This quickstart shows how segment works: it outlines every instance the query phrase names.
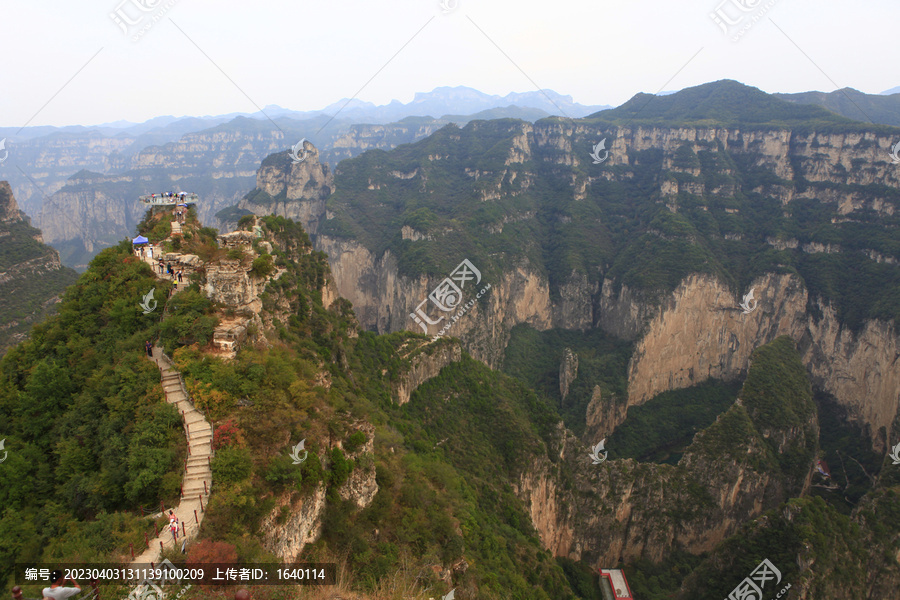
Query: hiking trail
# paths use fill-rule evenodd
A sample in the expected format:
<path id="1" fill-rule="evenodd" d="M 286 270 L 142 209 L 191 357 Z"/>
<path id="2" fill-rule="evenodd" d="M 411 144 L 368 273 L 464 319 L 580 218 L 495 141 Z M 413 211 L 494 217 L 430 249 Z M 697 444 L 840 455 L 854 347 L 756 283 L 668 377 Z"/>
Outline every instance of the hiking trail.
<path id="1" fill-rule="evenodd" d="M 185 538 L 182 534 L 182 523 L 184 523 L 187 540 L 196 537 L 203 519 L 212 485 L 212 475 L 209 461 L 212 455 L 212 426 L 187 398 L 180 374 L 165 355 L 160 347 L 153 346 L 153 359 L 160 369 L 163 389 L 168 402 L 175 405 L 182 414 L 187 435 L 188 445 L 187 465 L 182 484 L 182 494 L 178 505 L 174 507 L 166 507 L 165 514 L 173 509 L 179 521 L 177 541 L 175 541 L 167 523 L 159 536 L 150 540 L 148 548 L 131 563 L 158 563 L 161 555 L 160 541 L 164 548 L 180 547 Z"/>

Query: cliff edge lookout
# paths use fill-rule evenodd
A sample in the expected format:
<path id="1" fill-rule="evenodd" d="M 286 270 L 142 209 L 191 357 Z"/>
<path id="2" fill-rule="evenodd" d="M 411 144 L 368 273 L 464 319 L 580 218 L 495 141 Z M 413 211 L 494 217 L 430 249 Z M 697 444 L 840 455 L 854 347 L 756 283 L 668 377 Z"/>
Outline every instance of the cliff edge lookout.
<path id="1" fill-rule="evenodd" d="M 197 193 L 176 192 L 169 192 L 167 193 L 144 195 L 139 196 L 139 201 L 144 204 L 150 206 L 173 206 L 179 204 L 195 203 L 199 201 L 199 197 Z"/>

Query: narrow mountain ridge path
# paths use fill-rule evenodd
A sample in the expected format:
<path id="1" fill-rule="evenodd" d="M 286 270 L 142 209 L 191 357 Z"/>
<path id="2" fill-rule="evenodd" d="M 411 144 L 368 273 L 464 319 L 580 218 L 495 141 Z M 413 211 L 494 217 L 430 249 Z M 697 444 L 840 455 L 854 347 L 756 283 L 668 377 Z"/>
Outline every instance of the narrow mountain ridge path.
<path id="1" fill-rule="evenodd" d="M 160 368 L 163 388 L 168 402 L 175 405 L 182 414 L 188 443 L 188 451 L 187 462 L 182 484 L 182 492 L 179 504 L 174 507 L 167 507 L 165 513 L 168 517 L 169 510 L 173 510 L 179 521 L 177 540 L 173 536 L 167 524 L 159 536 L 150 540 L 148 548 L 139 556 L 135 558 L 132 564 L 158 563 L 161 555 L 161 541 L 164 548 L 180 547 L 185 538 L 181 531 L 183 526 L 188 540 L 196 537 L 203 519 L 212 485 L 212 475 L 210 465 L 212 454 L 212 427 L 202 414 L 189 402 L 182 385 L 179 373 L 164 355 L 161 348 L 153 346 L 153 359 Z"/>

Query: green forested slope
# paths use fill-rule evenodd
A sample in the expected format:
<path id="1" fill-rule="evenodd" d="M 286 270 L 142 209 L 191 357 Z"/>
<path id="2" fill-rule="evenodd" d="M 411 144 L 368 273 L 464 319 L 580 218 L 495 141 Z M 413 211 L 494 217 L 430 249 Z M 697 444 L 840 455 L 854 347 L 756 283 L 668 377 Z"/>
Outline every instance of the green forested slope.
<path id="1" fill-rule="evenodd" d="M 27 265 L 45 261 L 53 262 L 55 250 L 35 239 L 41 232 L 32 227 L 24 220 L 0 221 L 0 274 L 4 274 L 0 299 L 0 355 L 15 342 L 15 335 L 26 333 L 34 322 L 38 322 L 53 311 L 51 300 L 77 279 L 76 273 L 70 268 L 49 269 L 39 268 L 36 272 Z M 5 200 L 0 196 L 0 202 Z"/>
<path id="2" fill-rule="evenodd" d="M 797 178 L 785 181 L 753 150 L 732 142 L 728 149 L 718 139 L 662 149 L 659 145 L 627 150 L 630 163 L 593 165 L 588 157 L 592 143 L 615 137 L 619 128 L 662 127 L 674 137 L 714 127 L 736 127 L 743 136 L 781 130 L 793 136 L 845 132 L 900 135 L 900 130 L 851 121 L 818 107 L 794 104 L 732 81 L 723 81 L 690 88 L 671 96 L 633 99 L 621 107 L 569 122 L 550 119 L 536 122 L 529 135 L 523 122 L 507 119 L 473 122 L 461 129 L 451 124 L 424 140 L 386 152 L 372 151 L 341 163 L 335 174 L 335 191 L 327 203 L 333 218 L 321 221 L 320 234 L 355 239 L 379 256 L 387 249 L 397 258 L 401 274 L 412 277 L 447 273 L 464 255 L 493 277 L 523 265 L 550 281 L 551 295 L 576 272 L 593 281 L 608 278 L 651 296 L 669 292 L 690 273 L 712 273 L 737 291 L 765 272 L 799 273 L 810 293 L 811 310 L 820 298 L 837 307 L 841 321 L 856 329 L 868 318 L 895 320 L 900 316 L 900 264 L 876 260 L 871 253 L 900 258 L 900 190 L 880 184 L 854 185 L 802 179 L 799 166 L 807 157 L 788 156 Z M 843 196 L 885 202 L 886 210 L 856 209 L 849 218 L 831 198 Z M 530 151 L 523 162 L 508 160 L 525 135 Z M 665 182 L 677 182 L 682 190 L 674 197 L 664 197 L 660 190 Z M 431 239 L 403 239 L 401 227 L 409 226 Z M 841 248 L 839 252 L 804 252 L 807 243 Z M 797 247 L 777 251 L 771 240 L 797 240 Z M 559 135 L 566 148 L 541 143 L 550 135 Z M 803 194 L 784 205 L 781 197 L 788 189 Z M 589 179 L 583 200 L 572 189 Z M 578 153 L 578 165 L 572 165 L 572 153 Z M 691 185 L 705 193 L 690 193 Z"/>
<path id="3" fill-rule="evenodd" d="M 391 400 L 392 383 L 404 369 L 397 348 L 426 341 L 421 336 L 358 334 L 348 303 L 340 301 L 326 311 L 321 294 L 328 268 L 324 255 L 312 252 L 302 228 L 281 218 L 259 220 L 273 244 L 272 262 L 288 270 L 263 294 L 264 314 L 274 316 L 269 348 L 248 346 L 228 363 L 199 351 L 209 334 L 191 326 L 216 309 L 196 289 L 179 292 L 161 323 L 158 314 L 142 315 L 137 303 L 155 285 L 159 299 L 167 296 L 168 287 L 152 277 L 148 266 L 134 259 L 128 242 L 102 252 L 66 295 L 57 315 L 34 329 L 31 340 L 12 349 L 0 362 L 0 412 L 9 457 L 0 470 L 0 579 L 7 585 L 13 561 L 100 561 L 125 559 L 130 542 L 139 550 L 152 523 L 140 517 L 141 509 L 177 502 L 185 444 L 179 414 L 164 401 L 157 367 L 143 356 L 143 342 L 162 334 L 198 405 L 216 423 L 218 451 L 213 461 L 214 487 L 199 543 L 224 543 L 240 561 L 277 560 L 261 545 L 263 521 L 285 494 L 295 502 L 324 485 L 327 493 L 322 540 L 306 549 L 300 559 L 345 560 L 353 587 L 370 591 L 398 578 L 410 561 L 419 566 L 409 578 L 414 587 L 450 591 L 435 575 L 421 575 L 420 566 L 463 564 L 453 583 L 470 598 L 573 598 L 565 571 L 542 547 L 524 509 L 509 487 L 533 456 L 545 451 L 543 439 L 558 417 L 521 384 L 466 357 L 423 386 L 402 408 Z M 337 491 L 354 471 L 374 466 L 380 491 L 365 510 L 341 498 Z M 354 424 L 361 417 L 376 425 L 374 455 L 358 450 L 371 439 Z M 303 438 L 311 457 L 299 468 L 293 467 L 287 453 Z M 592 599 L 591 576 L 582 567 L 567 564 L 567 570 Z M 344 449 L 323 450 L 328 439 L 342 439 Z"/>

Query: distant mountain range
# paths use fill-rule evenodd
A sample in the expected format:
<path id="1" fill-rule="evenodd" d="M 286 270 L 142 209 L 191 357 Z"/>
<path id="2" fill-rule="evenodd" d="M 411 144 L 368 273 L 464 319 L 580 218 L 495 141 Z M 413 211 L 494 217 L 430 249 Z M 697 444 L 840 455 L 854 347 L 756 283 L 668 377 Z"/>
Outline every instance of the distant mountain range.
<path id="1" fill-rule="evenodd" d="M 315 146 L 322 161 L 334 169 L 340 161 L 374 149 L 387 150 L 428 137 L 451 122 L 463 128 L 469 121 L 511 118 L 534 122 L 553 115 L 598 119 L 625 126 L 632 120 L 657 123 L 692 122 L 698 119 L 722 123 L 747 118 L 746 110 L 738 114 L 728 97 L 714 98 L 715 110 L 710 110 L 710 99 L 693 99 L 694 91 L 639 94 L 618 108 L 577 104 L 568 96 L 551 91 L 490 95 L 462 86 L 440 87 L 428 93 L 418 93 L 410 103 L 395 101 L 381 106 L 358 100 L 342 100 L 317 111 L 295 111 L 271 105 L 262 112 L 199 117 L 160 116 L 139 124 L 121 121 L 95 126 L 0 128 L 0 139 L 5 138 L 9 159 L 0 164 L 0 177 L 8 180 L 22 209 L 31 215 L 47 241 L 60 251 L 63 264 L 81 269 L 98 250 L 130 234 L 143 213 L 134 198 L 139 194 L 179 189 L 201 194 L 200 219 L 214 225 L 213 216 L 223 208 L 234 205 L 254 186 L 256 170 L 267 156 L 284 151 L 304 137 Z M 830 93 L 768 94 L 758 90 L 757 107 L 768 106 L 790 122 L 842 122 L 842 118 L 900 126 L 900 95 L 871 95 L 848 89 Z M 774 114 L 763 108 L 754 121 L 760 123 L 772 120 Z M 785 100 L 798 106 L 774 104 L 777 99 Z M 728 93 L 732 86 L 719 86 L 719 93 Z"/>
<path id="2" fill-rule="evenodd" d="M 900 126 L 900 86 L 881 93 L 880 95 L 866 94 L 852 88 L 846 88 L 827 93 L 818 91 L 790 94 L 774 94 L 777 98 L 801 104 L 816 104 L 841 115 L 860 121 L 896 126 Z"/>
<path id="3" fill-rule="evenodd" d="M 551 90 L 508 94 L 504 96 L 490 95 L 465 86 L 441 86 L 430 92 L 416 93 L 414 99 L 407 104 L 394 99 L 389 104 L 381 105 L 355 99 L 343 99 L 331 104 L 320 110 L 306 111 L 295 111 L 275 105 L 267 105 L 261 112 L 249 113 L 238 112 L 212 117 L 178 118 L 170 116 L 158 117 L 142 123 L 119 121 L 96 126 L 100 128 L 122 130 L 133 135 L 142 134 L 157 128 L 165 128 L 184 120 L 202 121 L 222 123 L 240 116 L 261 119 L 286 117 L 291 119 L 304 120 L 323 116 L 330 117 L 340 116 L 342 120 L 349 120 L 355 123 L 384 124 L 400 120 L 410 116 L 424 116 L 437 118 L 447 115 L 468 115 L 494 109 L 513 107 L 532 109 L 537 118 L 554 115 L 576 118 L 610 107 L 609 105 L 583 105 L 573 101 L 572 96 L 559 94 Z"/>
<path id="4" fill-rule="evenodd" d="M 260 146 L 259 136 L 268 136 L 271 142 L 280 146 L 295 144 L 300 139 L 295 133 L 306 137 L 320 149 L 327 150 L 339 135 L 348 132 L 353 124 L 387 124 L 413 117 L 443 123 L 453 122 L 462 125 L 473 119 L 516 118 L 531 121 L 553 115 L 577 118 L 609 107 L 605 105 L 584 105 L 574 102 L 571 96 L 559 94 L 551 90 L 508 94 L 504 96 L 485 94 L 471 87 L 438 87 L 430 92 L 417 94 L 410 103 L 395 101 L 381 106 L 355 99 L 338 101 L 320 110 L 296 111 L 269 104 L 262 112 L 196 117 L 159 116 L 142 123 L 119 121 L 92 126 L 40 127 L 0 127 L 0 139 L 4 139 L 10 160 L 0 163 L 0 176 L 9 181 L 23 210 L 38 219 L 45 200 L 64 186 L 67 179 L 82 169 L 101 174 L 120 173 L 134 168 L 142 151 L 149 150 L 154 154 L 164 153 L 166 145 L 181 141 L 184 136 L 216 128 L 217 135 L 234 138 L 237 130 L 253 129 L 254 145 Z M 252 173 L 264 157 L 277 149 L 273 146 L 264 149 L 259 155 L 247 156 L 250 166 L 248 186 L 252 188 Z M 48 240 L 55 240 L 54 232 L 46 231 Z M 337 160 L 347 157 L 347 153 L 338 153 Z"/>

